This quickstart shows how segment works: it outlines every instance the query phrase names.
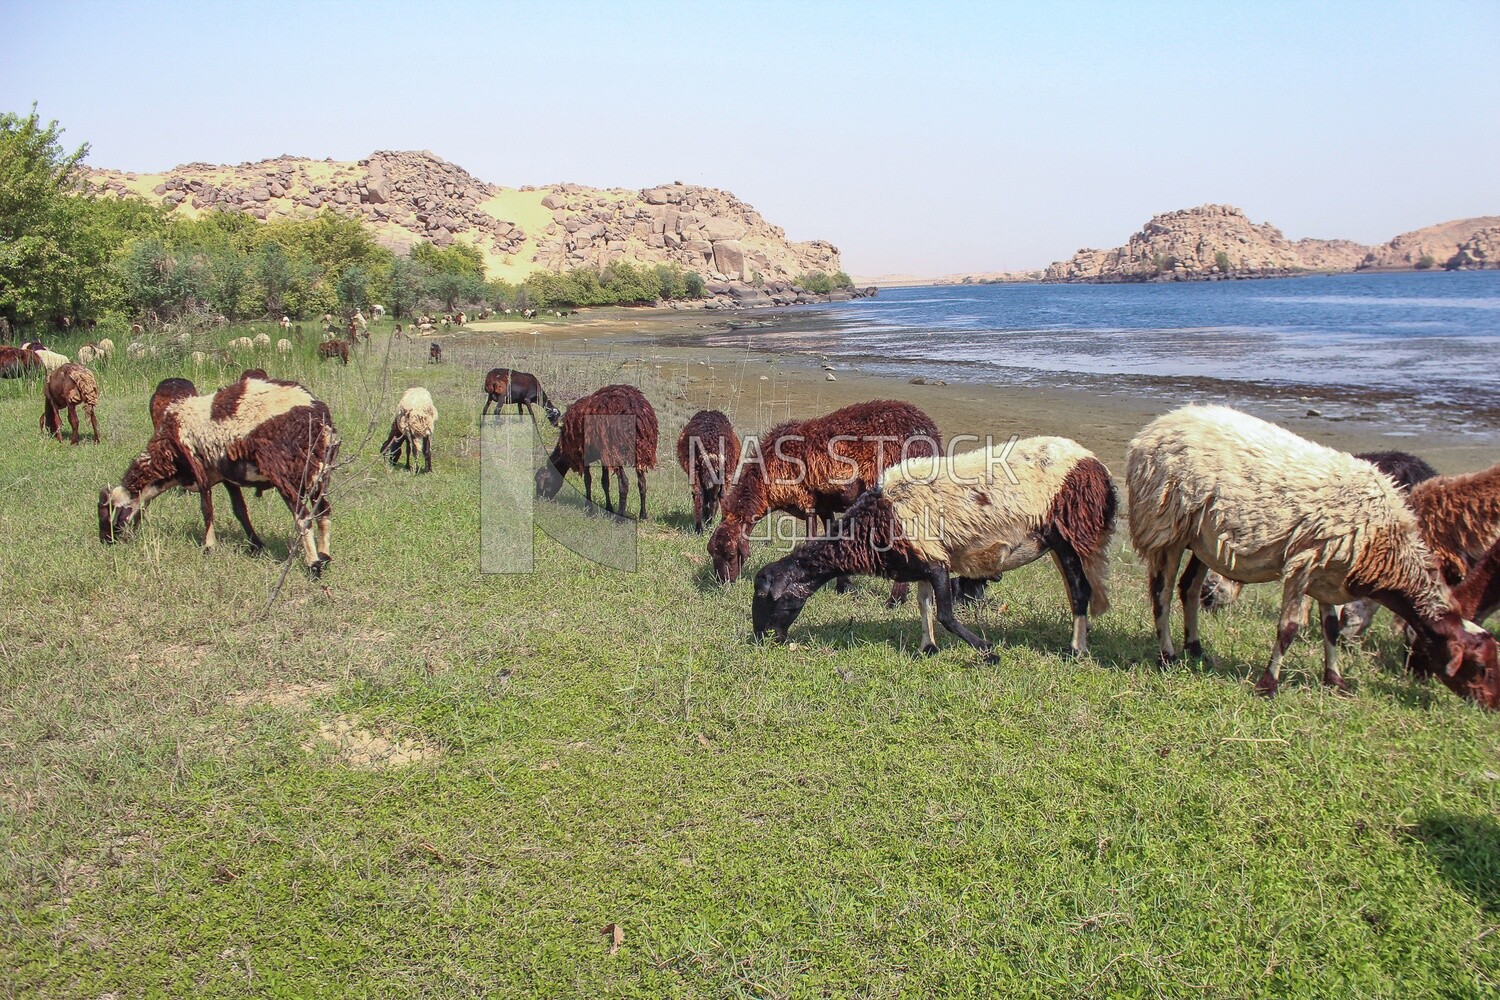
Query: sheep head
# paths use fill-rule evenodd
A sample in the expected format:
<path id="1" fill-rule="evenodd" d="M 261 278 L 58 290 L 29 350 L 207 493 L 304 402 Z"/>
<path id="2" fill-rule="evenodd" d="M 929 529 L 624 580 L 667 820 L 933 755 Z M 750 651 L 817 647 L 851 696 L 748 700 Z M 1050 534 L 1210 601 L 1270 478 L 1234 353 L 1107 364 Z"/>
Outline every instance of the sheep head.
<path id="1" fill-rule="evenodd" d="M 1411 662 L 1416 673 L 1435 673 L 1442 682 L 1460 696 L 1490 710 L 1500 709 L 1500 654 L 1495 637 L 1479 626 L 1454 614 L 1443 617 L 1431 631 L 1423 630 L 1411 648 Z"/>
<path id="2" fill-rule="evenodd" d="M 713 562 L 715 576 L 721 583 L 732 583 L 736 581 L 749 558 L 750 552 L 749 539 L 738 519 L 727 514 L 708 541 L 708 552 Z"/>
<path id="3" fill-rule="evenodd" d="M 549 421 L 554 428 L 560 425 L 562 414 L 560 410 L 549 402 L 544 404 L 544 410 Z"/>
<path id="4" fill-rule="evenodd" d="M 552 461 L 548 459 L 537 471 L 535 477 L 535 488 L 537 496 L 544 499 L 550 499 L 556 496 L 560 490 L 564 480 L 564 473 L 555 466 Z"/>
<path id="5" fill-rule="evenodd" d="M 757 639 L 763 639 L 773 633 L 778 641 L 786 641 L 789 629 L 800 614 L 807 600 L 816 589 L 806 571 L 792 562 L 792 556 L 764 566 L 756 575 L 752 609 L 752 625 Z"/>
<path id="6" fill-rule="evenodd" d="M 106 487 L 100 490 L 98 509 L 100 539 L 102 543 L 109 544 L 129 536 L 129 531 L 140 521 L 141 503 L 122 486 L 110 488 Z"/>

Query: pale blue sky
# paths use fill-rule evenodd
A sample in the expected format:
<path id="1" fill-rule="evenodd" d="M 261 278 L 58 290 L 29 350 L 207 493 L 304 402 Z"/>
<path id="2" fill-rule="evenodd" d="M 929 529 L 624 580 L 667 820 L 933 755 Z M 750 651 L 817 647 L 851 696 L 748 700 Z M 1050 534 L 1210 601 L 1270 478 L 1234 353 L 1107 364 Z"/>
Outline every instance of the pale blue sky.
<path id="1" fill-rule="evenodd" d="M 93 165 L 152 171 L 188 161 L 237 162 L 282 154 L 357 159 L 376 149 L 428 148 L 490 182 L 514 185 L 564 181 L 633 188 L 677 179 L 729 189 L 798 239 L 829 238 L 852 273 L 935 273 L 1039 266 L 1087 246 L 1116 246 L 1153 213 L 1210 201 L 1235 204 L 1292 235 L 1383 241 L 1400 231 L 1454 218 L 1500 212 L 1500 97 L 1493 86 L 1500 59 L 1500 3 L 1059 3 L 1052 4 L 700 3 L 88 3 L 0 1 L 0 108 L 60 119 L 71 143 L 90 141 Z"/>

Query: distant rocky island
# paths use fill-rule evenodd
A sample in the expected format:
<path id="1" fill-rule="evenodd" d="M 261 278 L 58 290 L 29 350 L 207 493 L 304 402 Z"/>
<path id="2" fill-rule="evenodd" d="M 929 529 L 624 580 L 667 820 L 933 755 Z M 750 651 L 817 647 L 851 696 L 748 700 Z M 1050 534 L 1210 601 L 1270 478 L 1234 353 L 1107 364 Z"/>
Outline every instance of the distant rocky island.
<path id="1" fill-rule="evenodd" d="M 518 281 L 534 271 L 606 266 L 614 261 L 673 264 L 704 275 L 713 291 L 736 291 L 735 299 L 796 299 L 791 279 L 818 272 L 831 275 L 842 270 L 838 248 L 825 241 L 792 242 L 753 208 L 727 191 L 676 182 L 646 189 L 594 188 L 569 183 L 509 188 L 488 183 L 429 152 L 378 151 L 357 162 L 317 160 L 288 156 L 231 166 L 192 162 L 158 174 L 90 168 L 87 182 L 100 196 L 139 196 L 160 203 L 176 215 L 223 209 L 265 220 L 305 217 L 326 209 L 363 220 L 374 230 L 377 240 L 399 252 L 422 240 L 441 246 L 462 240 L 483 252 L 490 277 Z"/>
<path id="2" fill-rule="evenodd" d="M 1405 233 L 1378 247 L 1338 239 L 1289 239 L 1274 225 L 1252 223 L 1242 210 L 1232 206 L 1211 204 L 1156 215 L 1122 246 L 1107 250 L 1086 248 L 1045 268 L 1041 281 L 1089 283 L 1206 280 L 1279 276 L 1313 272 L 1333 273 L 1366 270 L 1474 269 L 1500 266 L 1500 215 L 1451 221 Z"/>

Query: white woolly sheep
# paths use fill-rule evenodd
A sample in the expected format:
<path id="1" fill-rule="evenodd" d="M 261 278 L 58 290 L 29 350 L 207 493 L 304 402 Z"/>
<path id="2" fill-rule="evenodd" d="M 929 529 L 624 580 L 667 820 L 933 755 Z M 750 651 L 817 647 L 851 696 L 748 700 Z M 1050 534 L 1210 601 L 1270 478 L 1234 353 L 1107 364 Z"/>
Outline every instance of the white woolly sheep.
<path id="1" fill-rule="evenodd" d="M 79 347 L 77 354 L 77 359 L 78 363 L 85 365 L 91 364 L 100 358 L 100 353 L 94 345 L 86 344 Z"/>
<path id="2" fill-rule="evenodd" d="M 126 357 L 133 360 L 145 357 L 147 353 L 147 345 L 139 341 L 134 341 L 127 345 L 126 352 Z"/>
<path id="3" fill-rule="evenodd" d="M 758 637 L 773 632 L 782 640 L 808 598 L 822 585 L 843 574 L 865 573 L 918 584 L 925 654 L 936 653 L 935 621 L 993 659 L 989 643 L 970 632 L 954 617 L 951 578 L 994 579 L 1050 553 L 1063 577 L 1075 620 L 1071 650 L 1077 656 L 1087 651 L 1089 615 L 1107 611 L 1107 549 L 1113 533 L 1118 498 L 1107 469 L 1090 452 L 1068 438 L 1040 437 L 958 455 L 913 457 L 885 470 L 878 485 L 864 493 L 825 539 L 811 539 L 788 556 L 763 568 L 757 575 L 751 618 Z"/>
<path id="4" fill-rule="evenodd" d="M 400 398 L 389 436 L 380 449 L 392 466 L 396 465 L 404 449 L 406 468 L 411 469 L 413 456 L 420 440 L 424 466 L 419 472 L 431 472 L 431 440 L 438 417 L 437 410 L 428 389 L 421 387 L 411 387 Z"/>
<path id="5" fill-rule="evenodd" d="M 276 343 L 276 350 L 279 354 L 284 356 L 289 354 L 292 349 L 292 344 L 287 338 L 281 338 Z"/>
<path id="6" fill-rule="evenodd" d="M 191 358 L 195 367 L 200 367 L 206 362 L 207 356 L 202 350 L 192 352 Z"/>
<path id="7" fill-rule="evenodd" d="M 242 352 L 254 350 L 254 342 L 248 337 L 242 336 L 230 340 L 228 345 L 231 349 Z"/>
<path id="8" fill-rule="evenodd" d="M 108 338 L 101 338 L 98 342 L 96 346 L 102 356 L 107 359 L 112 357 L 115 351 L 115 346 L 112 340 Z"/>
<path id="9" fill-rule="evenodd" d="M 372 317 L 377 322 L 381 320 L 384 316 L 386 311 L 383 305 L 379 304 L 374 304 L 371 308 Z"/>
<path id="10" fill-rule="evenodd" d="M 253 339 L 252 343 L 255 350 L 262 350 L 269 349 L 271 343 L 271 339 L 267 333 L 258 333 Z"/>
<path id="11" fill-rule="evenodd" d="M 1147 566 L 1161 659 L 1175 658 L 1169 629 L 1173 583 L 1184 551 L 1198 556 L 1193 578 L 1181 581 L 1185 650 L 1201 657 L 1198 617 L 1203 579 L 1209 569 L 1242 583 L 1282 581 L 1283 605 L 1270 661 L 1256 688 L 1266 695 L 1278 690 L 1281 659 L 1303 620 L 1304 601 L 1309 595 L 1319 603 L 1324 637 L 1324 684 L 1347 689 L 1337 669 L 1338 605 L 1369 596 L 1404 617 L 1418 632 L 1412 658 L 1418 669 L 1435 672 L 1460 695 L 1492 708 L 1500 707 L 1500 674 L 1494 638 L 1455 612 L 1451 592 L 1435 574 L 1414 517 L 1394 485 L 1370 463 L 1304 439 L 1280 427 L 1226 407 L 1190 405 L 1154 420 L 1131 441 L 1127 450 L 1127 478 L 1131 539 Z"/>
<path id="12" fill-rule="evenodd" d="M 66 355 L 55 352 L 43 347 L 38 347 L 34 352 L 45 368 L 50 373 L 69 363 L 69 359 Z"/>

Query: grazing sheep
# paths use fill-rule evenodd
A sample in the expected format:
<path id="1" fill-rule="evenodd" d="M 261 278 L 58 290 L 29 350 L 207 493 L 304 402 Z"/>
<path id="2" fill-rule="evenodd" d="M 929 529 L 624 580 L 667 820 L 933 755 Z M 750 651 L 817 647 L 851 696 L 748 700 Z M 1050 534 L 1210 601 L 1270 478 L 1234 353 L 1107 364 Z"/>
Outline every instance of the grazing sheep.
<path id="1" fill-rule="evenodd" d="M 1400 451 L 1380 451 L 1355 454 L 1356 458 L 1369 462 L 1391 478 L 1398 489 L 1405 494 L 1417 483 L 1436 476 L 1437 472 L 1429 463 L 1415 455 Z M 1243 585 L 1210 571 L 1205 578 L 1201 605 L 1203 610 L 1216 611 L 1233 604 L 1239 598 Z M 1364 630 L 1378 605 L 1368 601 L 1358 601 L 1346 608 L 1342 616 L 1344 620 L 1343 636 L 1347 639 L 1355 638 Z M 1185 574 L 1191 576 L 1197 572 L 1194 562 L 1197 556 L 1191 556 Z M 1349 629 L 1354 622 L 1359 622 L 1356 632 L 1351 635 Z"/>
<path id="2" fill-rule="evenodd" d="M 378 322 L 383 319 L 386 311 L 383 305 L 379 304 L 374 304 L 371 308 L 373 321 Z"/>
<path id="3" fill-rule="evenodd" d="M 20 349 L 39 353 L 39 352 L 47 350 L 44 343 L 40 341 L 24 341 L 19 345 Z"/>
<path id="4" fill-rule="evenodd" d="M 277 353 L 283 356 L 289 355 L 292 350 L 292 342 L 286 338 L 282 338 L 277 341 L 275 346 Z"/>
<path id="5" fill-rule="evenodd" d="M 292 325 L 290 318 L 286 315 L 283 315 L 280 319 L 278 325 L 283 332 L 290 332 Z"/>
<path id="6" fill-rule="evenodd" d="M 68 357 L 60 353 L 51 351 L 44 347 L 33 348 L 33 352 L 41 362 L 46 371 L 53 372 L 70 362 Z"/>
<path id="7" fill-rule="evenodd" d="M 254 348 L 254 343 L 250 337 L 241 337 L 230 340 L 228 345 L 230 349 L 240 352 L 252 351 Z"/>
<path id="8" fill-rule="evenodd" d="M 751 619 L 758 637 L 774 632 L 782 641 L 810 595 L 834 577 L 854 573 L 876 575 L 902 582 L 917 582 L 923 625 L 923 653 L 936 653 L 935 621 L 992 659 L 990 644 L 962 626 L 953 614 L 953 578 L 991 579 L 1050 554 L 1063 577 L 1075 621 L 1070 651 L 1076 656 L 1087 652 L 1089 617 L 1107 611 L 1107 551 L 1114 529 L 1118 497 L 1107 469 L 1086 449 L 1066 438 L 1040 437 L 952 456 L 933 455 L 911 458 L 884 471 L 879 484 L 862 495 L 837 524 L 830 539 L 810 539 L 788 556 L 763 568 L 756 577 Z"/>
<path id="9" fill-rule="evenodd" d="M 750 532 L 770 511 L 782 511 L 805 520 L 810 537 L 819 523 L 826 527 L 837 514 L 845 510 L 891 466 L 905 459 L 937 454 L 940 449 L 936 424 L 917 407 L 901 401 L 877 401 L 852 405 L 813 420 L 783 423 L 755 442 L 746 443 L 739 472 L 723 502 L 723 519 L 707 544 L 717 578 L 726 584 L 736 581 L 750 555 Z M 898 584 L 891 597 L 899 601 L 906 589 Z"/>
<path id="10" fill-rule="evenodd" d="M 1451 586 L 1462 580 L 1473 563 L 1484 556 L 1500 537 L 1500 463 L 1486 470 L 1471 474 L 1434 477 L 1412 487 L 1408 501 L 1416 515 L 1426 542 L 1433 553 L 1442 576 Z"/>
<path id="11" fill-rule="evenodd" d="M 66 407 L 72 433 L 71 443 L 77 445 L 80 441 L 77 407 L 82 405 L 92 427 L 95 442 L 99 443 L 100 437 L 95 411 L 99 396 L 99 387 L 94 374 L 85 367 L 74 363 L 65 363 L 48 373 L 44 389 L 44 409 L 41 421 L 41 430 L 62 441 L 60 413 Z"/>
<path id="12" fill-rule="evenodd" d="M 269 349 L 271 344 L 271 339 L 267 333 L 258 333 L 252 340 L 253 347 L 256 351 Z"/>
<path id="13" fill-rule="evenodd" d="M 349 364 L 349 356 L 350 342 L 338 338 L 320 343 L 318 350 L 320 358 L 327 360 L 339 358 L 345 366 Z"/>
<path id="14" fill-rule="evenodd" d="M 702 534 L 706 520 L 712 522 L 728 478 L 738 466 L 740 458 L 740 442 L 727 416 L 718 410 L 699 410 L 686 424 L 677 440 L 677 457 L 682 470 L 688 474 L 693 503 L 695 532 Z"/>
<path id="15" fill-rule="evenodd" d="M 101 338 L 96 345 L 100 353 L 107 359 L 112 358 L 115 350 L 115 346 L 112 340 L 108 338 Z"/>
<path id="16" fill-rule="evenodd" d="M 400 399 L 390 433 L 381 450 L 392 466 L 396 465 L 404 449 L 407 470 L 411 469 L 413 456 L 420 440 L 424 466 L 419 472 L 431 472 L 431 438 L 439 415 L 428 389 L 421 387 L 408 388 Z"/>
<path id="17" fill-rule="evenodd" d="M 86 366 L 100 359 L 102 356 L 95 346 L 91 344 L 85 344 L 80 346 L 77 352 L 77 362 Z"/>
<path id="18" fill-rule="evenodd" d="M 624 467 L 634 465 L 639 491 L 639 520 L 647 520 L 646 472 L 655 468 L 658 448 L 658 426 L 654 409 L 638 389 L 627 385 L 609 385 L 575 402 L 562 419 L 558 444 L 536 475 L 537 496 L 548 498 L 556 496 L 568 471 L 582 473 L 589 513 L 593 513 L 591 464 L 597 462 L 601 465 L 606 510 L 614 514 L 610 494 L 610 473 L 615 472 L 619 487 L 619 513 L 623 516 L 629 496 Z"/>
<path id="19" fill-rule="evenodd" d="M 19 378 L 31 373 L 45 371 L 41 361 L 33 350 L 0 345 L 0 378 Z"/>
<path id="20" fill-rule="evenodd" d="M 439 342 L 433 341 L 429 347 L 429 362 L 435 364 L 440 364 L 442 361 L 442 348 Z"/>
<path id="21" fill-rule="evenodd" d="M 101 489 L 98 511 L 101 542 L 110 543 L 124 536 L 153 498 L 175 486 L 197 489 L 205 523 L 205 549 L 215 545 L 211 491 L 214 483 L 276 488 L 295 517 L 307 569 L 316 578 L 328 564 L 331 508 L 326 493 L 340 443 L 327 406 L 297 383 L 243 378 L 208 396 L 194 395 L 169 404 L 144 451 L 127 469 L 122 486 Z"/>
<path id="22" fill-rule="evenodd" d="M 1226 407 L 1189 405 L 1157 419 L 1141 431 L 1126 449 L 1131 542 L 1146 563 L 1162 660 L 1175 658 L 1170 633 L 1172 586 L 1183 551 L 1191 550 L 1201 561 L 1195 576 L 1182 580 L 1185 649 L 1192 656 L 1203 654 L 1198 632 L 1199 599 L 1205 567 L 1239 582 L 1283 582 L 1283 605 L 1271 659 L 1256 688 L 1266 695 L 1277 691 L 1281 660 L 1302 622 L 1307 595 L 1319 602 L 1324 636 L 1324 684 L 1346 690 L 1337 666 L 1339 620 L 1333 609 L 1358 597 L 1370 597 L 1400 614 L 1418 633 L 1412 656 L 1418 669 L 1436 671 L 1453 690 L 1490 708 L 1500 707 L 1500 672 L 1494 638 L 1457 614 L 1449 588 L 1431 571 L 1431 556 L 1419 533 L 1415 517 L 1389 479 L 1367 462 L 1301 438 L 1282 428 Z"/>
<path id="23" fill-rule="evenodd" d="M 191 359 L 195 367 L 200 367 L 207 361 L 207 355 L 202 350 L 192 352 Z"/>
<path id="24" fill-rule="evenodd" d="M 126 346 L 126 358 L 132 360 L 138 360 L 146 356 L 147 352 L 147 348 L 145 344 L 136 340 Z"/>
<path id="25" fill-rule="evenodd" d="M 495 368 L 487 373 L 484 384 L 487 399 L 482 411 L 482 417 L 488 414 L 490 405 L 495 405 L 497 415 L 503 406 L 509 404 L 516 404 L 518 416 L 524 409 L 535 419 L 533 405 L 540 402 L 549 421 L 554 426 L 558 426 L 561 415 L 560 411 L 551 403 L 536 377 L 529 373 L 506 368 Z"/>

